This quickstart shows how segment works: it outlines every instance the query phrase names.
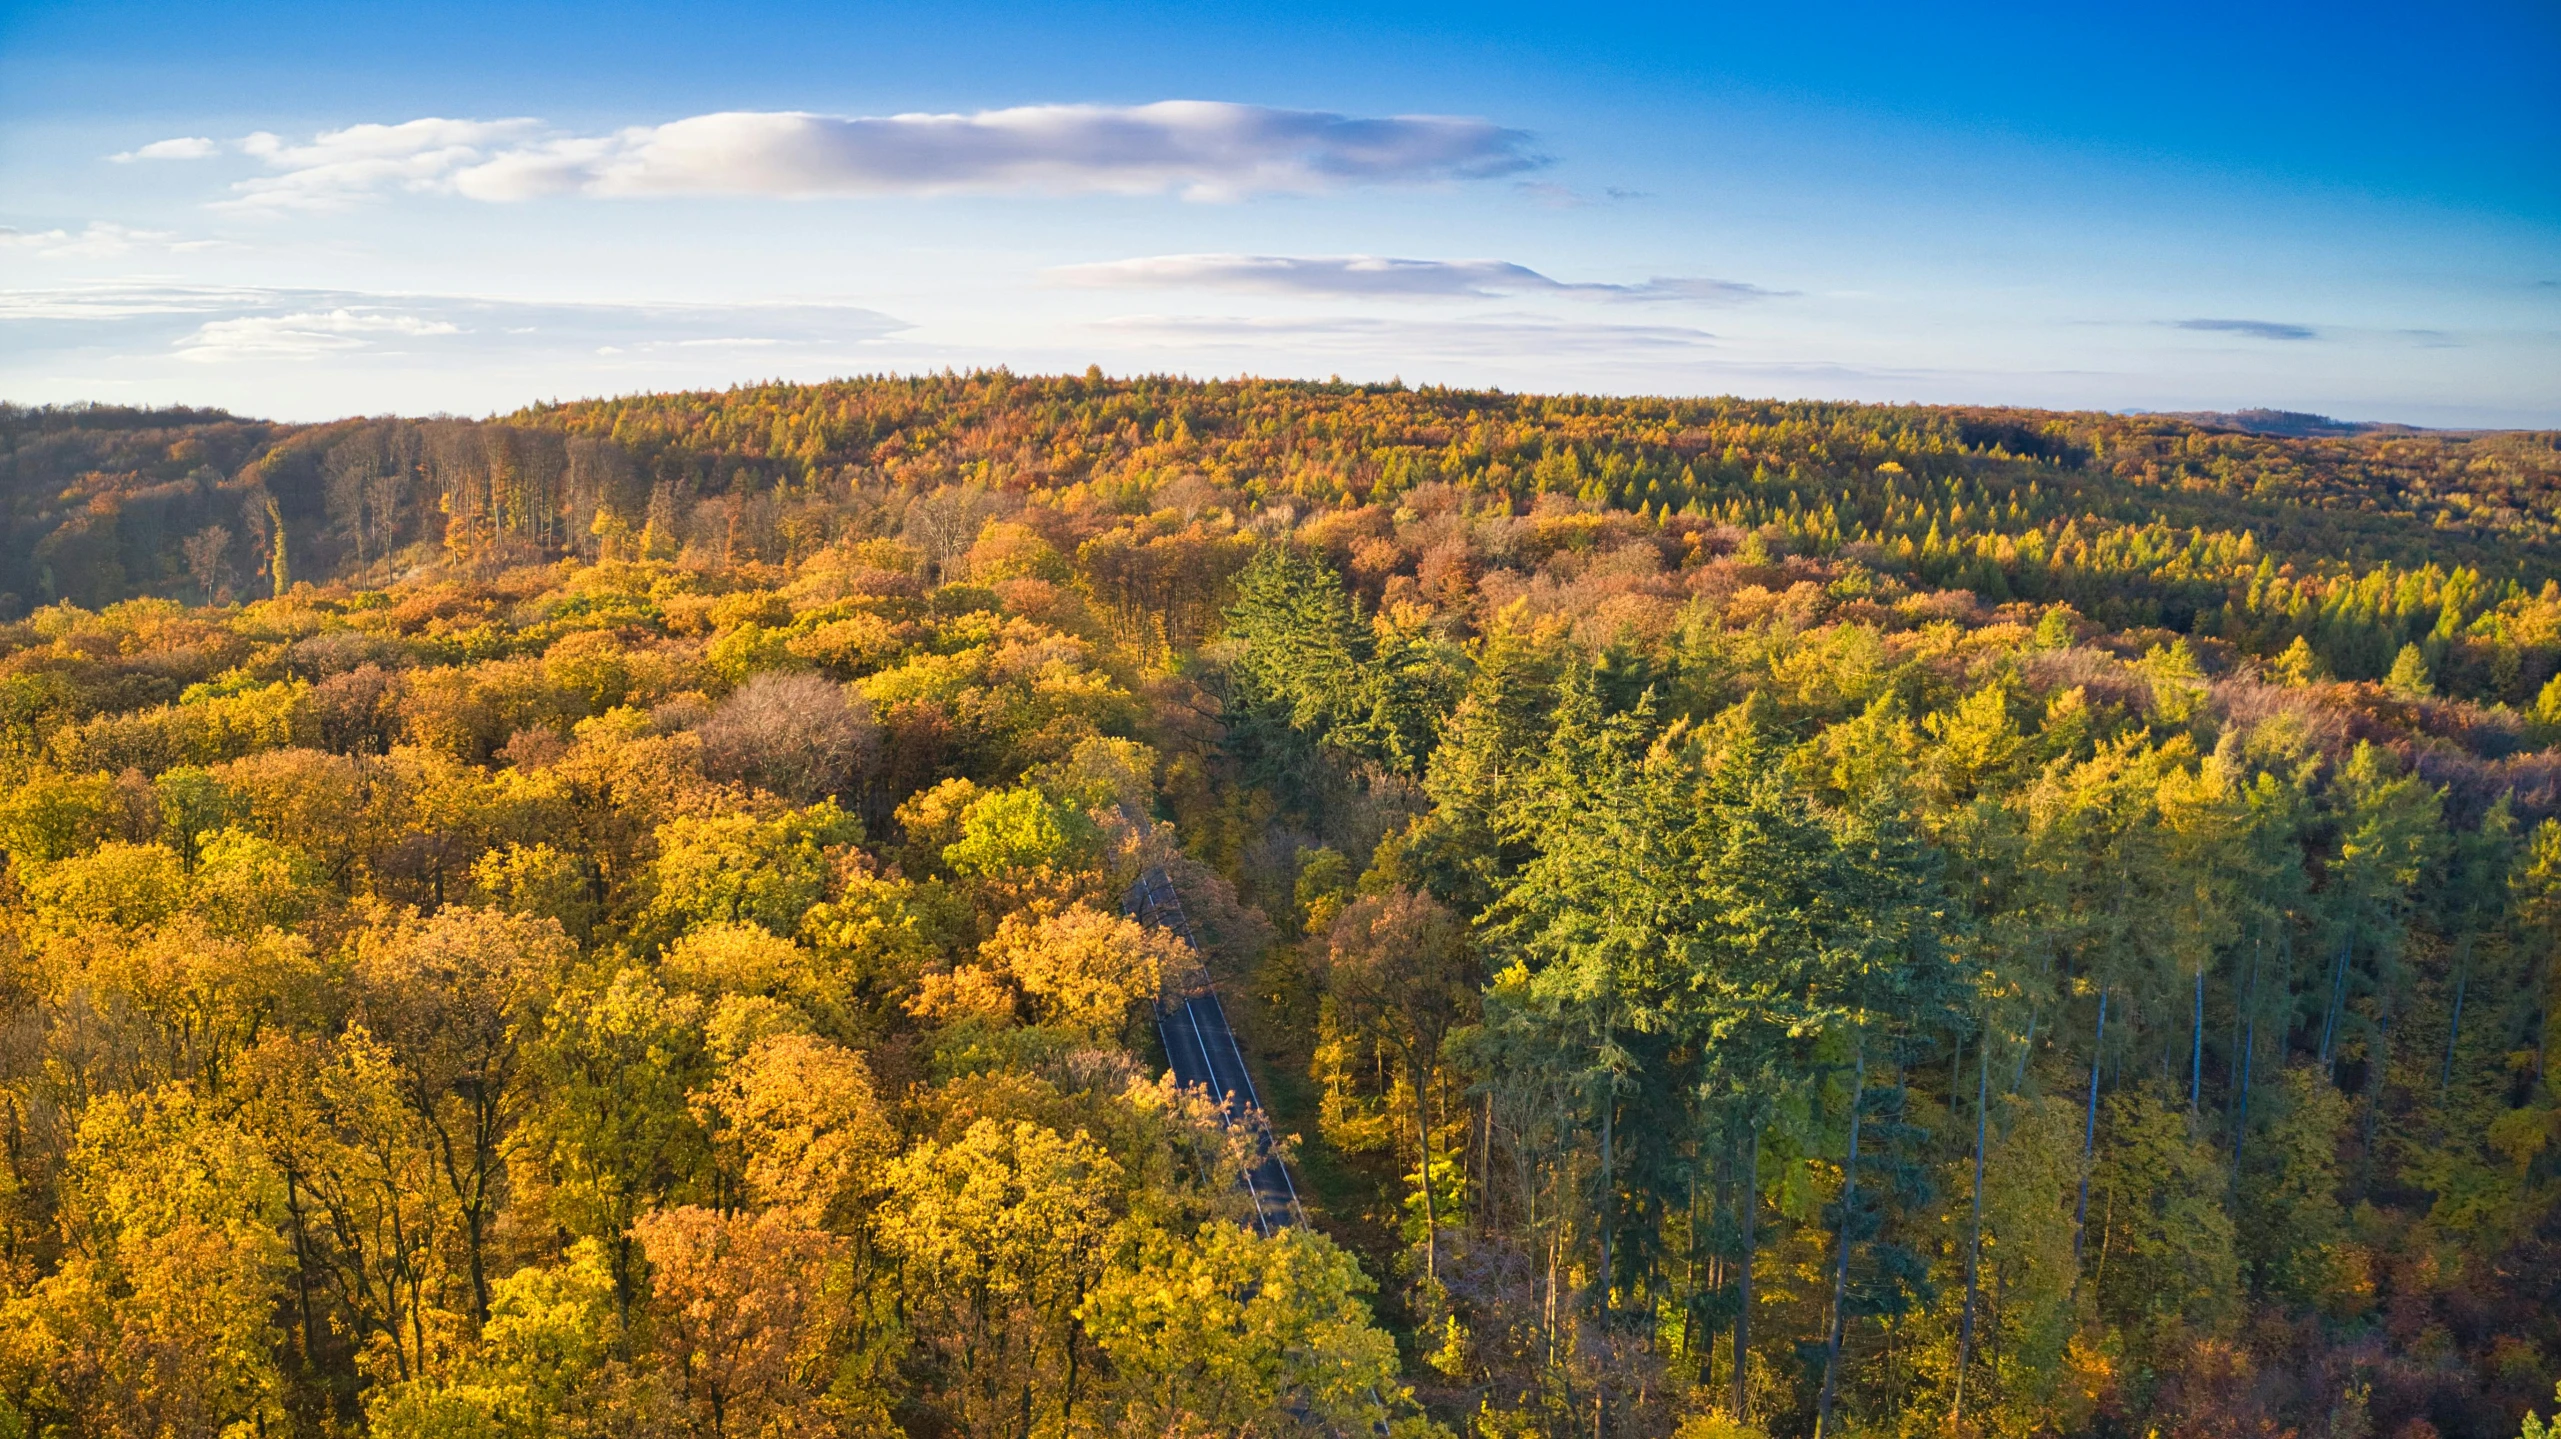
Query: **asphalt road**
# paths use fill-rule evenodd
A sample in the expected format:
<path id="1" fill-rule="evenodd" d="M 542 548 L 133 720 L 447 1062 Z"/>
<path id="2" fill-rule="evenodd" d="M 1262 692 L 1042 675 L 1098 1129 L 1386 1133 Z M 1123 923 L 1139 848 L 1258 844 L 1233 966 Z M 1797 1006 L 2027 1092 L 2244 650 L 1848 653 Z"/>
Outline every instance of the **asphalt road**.
<path id="1" fill-rule="evenodd" d="M 1178 986 L 1170 983 L 1158 1006 L 1159 1035 L 1178 1083 L 1204 1089 L 1220 1102 L 1225 1123 L 1249 1136 L 1256 1158 L 1241 1177 L 1254 1202 L 1256 1227 L 1266 1235 L 1304 1220 L 1293 1179 L 1277 1150 L 1251 1076 L 1218 997 L 1204 970 Z M 1197 951 L 1198 946 L 1174 889 L 1161 870 L 1150 869 L 1132 889 L 1129 908 L 1140 922 L 1167 928 Z"/>

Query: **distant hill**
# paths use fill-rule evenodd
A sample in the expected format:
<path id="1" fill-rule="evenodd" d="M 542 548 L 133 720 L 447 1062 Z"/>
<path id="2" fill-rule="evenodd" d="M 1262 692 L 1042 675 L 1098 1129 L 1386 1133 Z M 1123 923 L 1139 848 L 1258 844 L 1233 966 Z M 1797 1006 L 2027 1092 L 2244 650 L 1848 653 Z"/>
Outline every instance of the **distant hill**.
<path id="1" fill-rule="evenodd" d="M 2425 433 L 2419 427 L 2383 422 L 2344 421 L 2317 414 L 2260 408 L 2226 412 L 2159 412 L 2158 417 L 2183 420 L 2206 428 L 2238 430 L 2250 433 L 2299 438 L 2343 438 L 2379 434 L 2410 434 Z"/>
<path id="2" fill-rule="evenodd" d="M 904 499 L 954 485 L 1022 495 L 1147 493 L 1183 480 L 1311 510 L 1396 505 L 1430 486 L 1521 511 L 1558 505 L 1775 528 L 1805 551 L 1912 549 L 1916 574 L 2002 596 L 2068 598 L 2174 624 L 2227 601 L 2225 580 L 2174 554 L 2199 534 L 2306 572 L 2468 567 L 2499 583 L 2561 577 L 2561 434 L 2426 431 L 2269 410 L 2175 416 L 1706 398 L 1596 398 L 1316 382 L 1028 377 L 993 371 L 653 395 L 535 407 L 491 421 L 386 418 L 289 425 L 204 409 L 0 405 L 0 622 L 61 599 L 93 608 L 138 596 L 249 598 L 283 581 L 374 586 L 426 566 L 586 556 L 626 532 L 670 553 L 790 563 L 856 494 Z M 2096 545 L 2111 576 L 2087 597 L 2062 586 L 2054 556 Z"/>

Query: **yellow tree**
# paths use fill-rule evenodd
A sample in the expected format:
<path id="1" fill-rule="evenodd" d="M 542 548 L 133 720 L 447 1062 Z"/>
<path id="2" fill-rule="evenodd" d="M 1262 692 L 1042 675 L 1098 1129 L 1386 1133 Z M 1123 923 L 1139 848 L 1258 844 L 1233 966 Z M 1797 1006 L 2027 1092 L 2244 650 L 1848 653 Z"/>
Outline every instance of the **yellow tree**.
<path id="1" fill-rule="evenodd" d="M 897 1142 L 863 1056 L 811 1035 L 779 1034 L 758 1041 L 705 1094 L 739 1152 L 746 1196 L 756 1206 L 787 1211 L 805 1223 L 841 1232 L 852 1231 Z"/>
<path id="2" fill-rule="evenodd" d="M 682 1400 L 654 1367 L 630 1361 L 630 1336 L 618 1317 L 610 1257 L 601 1242 L 580 1239 L 557 1264 L 527 1266 L 493 1284 L 490 1317 L 467 1352 L 442 1375 L 377 1387 L 366 1394 L 365 1414 L 372 1439 L 583 1439 L 670 1433 L 682 1427 Z"/>
<path id="3" fill-rule="evenodd" d="M 722 922 L 755 923 L 779 934 L 791 934 L 811 907 L 826 897 L 834 865 L 831 853 L 856 844 L 863 834 L 860 821 L 827 799 L 804 810 L 786 811 L 770 818 L 734 811 L 681 817 L 659 828 L 660 853 L 650 870 L 657 889 L 640 921 L 640 934 L 651 943 L 665 944 L 695 925 Z"/>
<path id="4" fill-rule="evenodd" d="M 2182 1076 L 2191 1114 L 2200 1106 L 2203 1079 L 2204 1021 L 2209 973 L 2217 955 L 2239 936 L 2250 854 L 2247 844 L 2250 813 L 2246 795 L 2224 757 L 2208 756 L 2194 768 L 2176 767 L 2165 775 L 2155 795 L 2171 878 L 2165 889 L 2166 946 L 2173 964 L 2185 974 L 2189 995 L 2189 1030 Z"/>
<path id="5" fill-rule="evenodd" d="M 1067 1428 L 1088 1368 L 1076 1312 L 1101 1276 L 1113 1239 L 1120 1167 L 1084 1134 L 1069 1136 L 1027 1121 L 980 1120 L 949 1145 L 928 1140 L 889 1167 L 890 1200 L 879 1213 L 879 1240 L 898 1266 L 898 1283 L 909 1300 L 909 1318 L 949 1417 L 962 1432 L 980 1437 Z"/>
<path id="6" fill-rule="evenodd" d="M 43 1433 L 98 1435 L 103 1439 L 199 1439 L 280 1430 L 286 1421 L 275 1317 L 282 1304 L 290 1257 L 279 1225 L 286 1203 L 280 1178 L 251 1139 L 173 1085 L 146 1095 L 100 1098 L 83 1116 L 63 1174 L 61 1228 L 65 1251 L 60 1266 L 26 1293 L 0 1302 L 0 1368 Z"/>
<path id="7" fill-rule="evenodd" d="M 853 1026 L 853 1015 L 844 983 L 819 955 L 753 923 L 717 922 L 695 927 L 675 942 L 662 958 L 657 975 L 671 989 L 697 995 L 715 1004 L 721 996 L 759 996 L 786 1004 L 812 1026 L 841 1036 Z"/>
<path id="8" fill-rule="evenodd" d="M 1150 929 L 1130 919 L 1077 904 L 1055 914 L 1034 916 L 1018 911 L 1007 915 L 979 953 L 990 968 L 1009 977 L 1033 1000 L 1039 1019 L 1105 1043 L 1125 1038 L 1138 1006 L 1157 997 L 1165 974 L 1190 962 L 1186 946 L 1167 931 Z"/>
<path id="9" fill-rule="evenodd" d="M 1112 1366 L 1107 1398 L 1112 1431 L 1188 1439 L 1293 1429 L 1307 1423 L 1340 1433 L 1377 1432 L 1404 1394 L 1394 1340 L 1374 1325 L 1363 1297 L 1375 1288 L 1353 1257 L 1313 1231 L 1292 1228 L 1264 1238 L 1238 1225 L 1213 1220 L 1187 1239 L 1154 1238 L 1134 1265 L 1116 1266 L 1078 1311 L 1087 1329 Z"/>
<path id="10" fill-rule="evenodd" d="M 630 1229 L 640 1214 L 689 1192 L 708 1159 L 708 1140 L 687 1099 L 704 1075 L 703 1005 L 692 995 L 671 996 L 639 968 L 624 968 L 602 985 L 572 985 L 557 996 L 544 1017 L 544 1031 L 534 1057 L 542 1095 L 524 1131 L 524 1154 L 544 1167 L 553 1219 L 572 1234 L 599 1238 L 612 1254 L 619 1298 L 627 1311 L 639 1292 Z"/>
<path id="11" fill-rule="evenodd" d="M 711 1439 L 803 1430 L 819 1419 L 816 1391 L 824 1387 L 815 1371 L 821 1345 L 820 1303 L 823 1272 L 832 1250 L 830 1237 L 783 1210 L 752 1217 L 687 1206 L 644 1215 L 632 1229 L 651 1267 L 650 1345 L 690 1411 L 690 1432 Z"/>
<path id="12" fill-rule="evenodd" d="M 539 1032 L 541 1007 L 575 956 L 555 922 L 459 906 L 444 909 L 431 919 L 364 936 L 358 944 L 353 978 L 361 1019 L 384 1044 L 403 1099 L 423 1129 L 439 1180 L 459 1215 L 474 1321 L 486 1319 L 490 1298 L 485 1249 L 502 1197 L 502 1152 L 528 1101 L 524 1056 Z"/>
<path id="13" fill-rule="evenodd" d="M 285 1179 L 287 1215 L 302 1265 L 300 1317 L 306 1354 L 317 1349 L 314 1287 L 334 1304 L 357 1340 L 359 1364 L 383 1380 L 407 1380 L 425 1373 L 455 1337 L 456 1305 L 468 1307 L 472 1296 L 447 1266 L 444 1252 L 460 1229 L 459 1215 L 419 1116 L 406 1099 L 408 1081 L 388 1047 L 360 1026 L 332 1042 L 272 1036 L 242 1060 L 242 1114 Z"/>
<path id="14" fill-rule="evenodd" d="M 48 1003 L 59 1020 L 46 1040 L 60 1097 L 75 1105 L 99 1089 L 143 1089 L 165 1082 L 187 1083 L 207 1095 L 224 1091 L 237 1058 L 270 1029 L 313 1021 L 329 1008 L 325 968 L 304 938 L 269 930 L 247 940 L 209 931 L 196 915 L 180 915 L 142 934 L 97 927 L 46 944 L 37 967 Z"/>

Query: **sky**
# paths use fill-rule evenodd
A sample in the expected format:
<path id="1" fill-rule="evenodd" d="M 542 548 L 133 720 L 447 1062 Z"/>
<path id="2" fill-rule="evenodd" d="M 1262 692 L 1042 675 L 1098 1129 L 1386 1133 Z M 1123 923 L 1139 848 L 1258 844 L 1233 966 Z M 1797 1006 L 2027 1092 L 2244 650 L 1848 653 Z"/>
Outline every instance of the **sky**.
<path id="1" fill-rule="evenodd" d="M 0 401 L 210 405 L 296 421 L 363 413 L 498 413 L 547 399 L 946 368 L 1307 377 L 1530 390 L 2180 410 L 2268 407 L 2442 427 L 2561 427 L 2561 12 L 2550 0 L 2434 4 L 1461 5 L 696 4 L 0 2 Z"/>

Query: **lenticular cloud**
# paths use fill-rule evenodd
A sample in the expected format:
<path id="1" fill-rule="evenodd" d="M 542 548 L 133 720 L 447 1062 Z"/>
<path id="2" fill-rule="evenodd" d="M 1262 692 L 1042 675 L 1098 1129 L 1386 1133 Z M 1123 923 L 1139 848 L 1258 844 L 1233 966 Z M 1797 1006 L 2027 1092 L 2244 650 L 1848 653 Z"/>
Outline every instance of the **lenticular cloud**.
<path id="1" fill-rule="evenodd" d="M 516 201 L 551 196 L 869 196 L 956 193 L 1176 193 L 1201 200 L 1255 193 L 1482 178 L 1516 173 L 1543 164 L 1524 133 L 1474 118 L 1433 116 L 1366 118 L 1206 101 L 1170 101 L 1132 107 L 1056 105 L 954 114 L 843 117 L 794 112 L 724 112 L 594 136 L 542 134 L 529 122 L 416 121 L 328 132 L 301 146 L 259 135 L 246 148 L 279 173 L 243 182 L 235 207 L 319 208 L 392 188 L 450 192 L 485 201 Z"/>

